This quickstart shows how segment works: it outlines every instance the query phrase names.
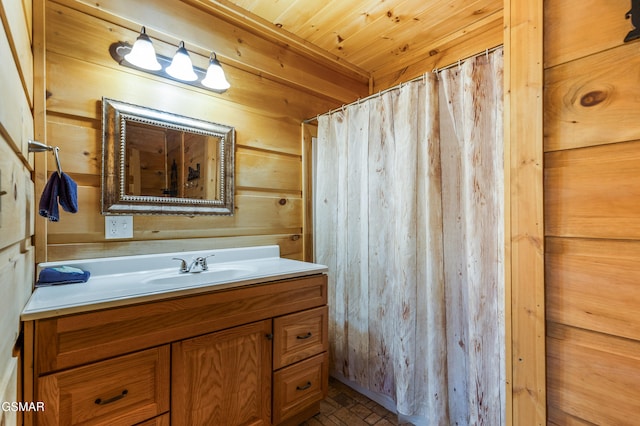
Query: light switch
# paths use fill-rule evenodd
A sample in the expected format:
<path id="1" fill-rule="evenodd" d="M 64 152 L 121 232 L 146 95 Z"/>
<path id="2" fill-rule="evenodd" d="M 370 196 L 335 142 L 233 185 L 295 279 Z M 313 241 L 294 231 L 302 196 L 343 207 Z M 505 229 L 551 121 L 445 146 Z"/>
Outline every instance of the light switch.
<path id="1" fill-rule="evenodd" d="M 105 216 L 105 239 L 114 239 L 133 238 L 133 216 L 127 215 L 120 215 L 116 216 Z"/>

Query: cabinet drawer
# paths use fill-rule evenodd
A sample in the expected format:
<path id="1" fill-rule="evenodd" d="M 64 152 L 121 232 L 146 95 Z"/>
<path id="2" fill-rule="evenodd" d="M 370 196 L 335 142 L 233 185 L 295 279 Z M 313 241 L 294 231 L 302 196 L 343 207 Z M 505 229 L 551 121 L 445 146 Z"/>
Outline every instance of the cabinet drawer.
<path id="1" fill-rule="evenodd" d="M 273 423 L 278 424 L 303 410 L 312 404 L 321 400 L 326 397 L 328 385 L 328 354 L 325 352 L 275 372 L 274 376 Z"/>
<path id="2" fill-rule="evenodd" d="M 274 369 L 278 369 L 322 352 L 328 350 L 328 306 L 323 306 L 318 308 L 284 316 L 274 319 Z"/>
<path id="3" fill-rule="evenodd" d="M 45 410 L 36 416 L 38 425 L 129 425 L 149 419 L 169 410 L 170 348 L 167 345 L 45 376 L 38 378 L 38 400 L 45 402 Z"/>

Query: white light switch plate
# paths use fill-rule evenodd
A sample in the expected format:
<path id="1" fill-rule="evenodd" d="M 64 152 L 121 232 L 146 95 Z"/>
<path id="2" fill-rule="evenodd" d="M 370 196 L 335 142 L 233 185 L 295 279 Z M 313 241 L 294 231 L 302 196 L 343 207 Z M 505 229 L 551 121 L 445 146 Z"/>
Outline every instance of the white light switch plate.
<path id="1" fill-rule="evenodd" d="M 128 216 L 122 215 L 123 216 L 117 215 L 119 216 L 105 216 L 105 239 L 112 239 L 133 238 L 133 216 L 127 215 Z"/>

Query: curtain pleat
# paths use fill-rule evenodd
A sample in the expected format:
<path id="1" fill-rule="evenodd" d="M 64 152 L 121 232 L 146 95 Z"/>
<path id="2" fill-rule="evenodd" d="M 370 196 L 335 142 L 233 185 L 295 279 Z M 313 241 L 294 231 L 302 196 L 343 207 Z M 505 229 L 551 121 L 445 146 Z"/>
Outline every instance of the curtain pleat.
<path id="1" fill-rule="evenodd" d="M 504 352 L 504 248 L 502 101 L 502 50 L 489 55 L 482 55 L 440 73 L 442 104 L 447 106 L 447 112 L 441 112 L 441 128 L 445 249 L 445 269 L 448 339 L 448 372 L 451 418 L 452 422 L 460 424 L 491 425 L 503 424 Z"/>
<path id="2" fill-rule="evenodd" d="M 369 383 L 369 295 L 368 291 L 369 275 L 369 249 L 368 240 L 361 237 L 369 233 L 368 213 L 369 209 L 368 172 L 368 153 L 367 144 L 361 142 L 369 139 L 369 103 L 351 105 L 347 110 L 349 119 L 348 128 L 348 161 L 347 180 L 348 184 L 347 201 L 348 205 L 346 229 L 348 254 L 346 279 L 349 284 L 347 290 L 347 319 L 348 353 L 346 361 L 348 368 L 343 374 L 350 380 L 363 385 Z"/>
<path id="3" fill-rule="evenodd" d="M 501 51 L 465 63 L 438 78 L 434 74 L 319 118 L 314 212 L 316 227 L 314 231 L 316 261 L 329 266 L 329 321 L 331 374 L 362 390 L 390 400 L 402 418 L 420 425 L 479 424 L 504 425 L 502 388 L 504 384 L 503 287 L 502 134 Z"/>

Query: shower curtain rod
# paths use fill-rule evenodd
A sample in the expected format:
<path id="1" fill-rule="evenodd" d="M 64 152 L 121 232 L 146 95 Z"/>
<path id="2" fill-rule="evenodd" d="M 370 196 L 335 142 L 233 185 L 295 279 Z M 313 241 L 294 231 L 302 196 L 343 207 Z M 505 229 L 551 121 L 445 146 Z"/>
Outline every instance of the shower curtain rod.
<path id="1" fill-rule="evenodd" d="M 419 76 L 386 89 L 357 100 L 348 104 L 344 104 L 340 107 L 328 111 L 322 114 L 303 120 L 302 123 L 307 124 L 318 120 L 319 116 L 328 115 L 345 108 L 373 98 L 378 97 L 390 91 L 396 90 L 406 84 L 423 79 L 430 73 L 438 74 L 442 71 L 452 68 L 456 66 L 460 66 L 463 61 L 474 58 L 491 53 L 503 47 L 503 44 L 490 48 L 489 48 L 482 52 L 466 57 L 444 67 L 440 68 L 436 68 L 429 72 L 424 73 Z"/>

